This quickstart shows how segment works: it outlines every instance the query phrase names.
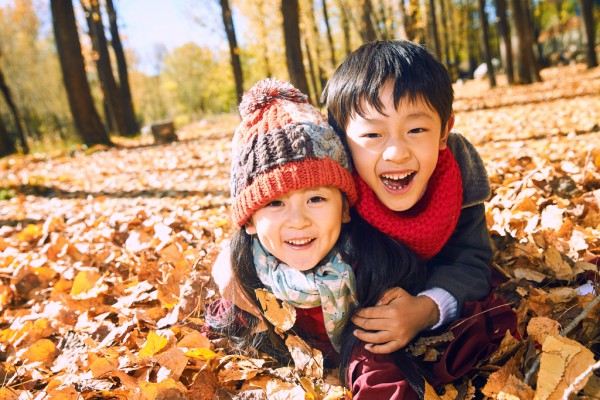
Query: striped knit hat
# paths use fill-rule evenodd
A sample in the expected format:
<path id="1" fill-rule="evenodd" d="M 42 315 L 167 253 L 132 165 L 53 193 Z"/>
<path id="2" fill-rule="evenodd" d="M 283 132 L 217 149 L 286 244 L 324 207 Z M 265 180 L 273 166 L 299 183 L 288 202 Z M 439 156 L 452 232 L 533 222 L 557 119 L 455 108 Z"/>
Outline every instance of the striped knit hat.
<path id="1" fill-rule="evenodd" d="M 257 83 L 245 94 L 239 107 L 242 120 L 235 133 L 232 144 L 231 193 L 233 200 L 232 214 L 234 223 L 241 227 L 259 209 L 274 199 L 291 191 L 318 186 L 335 186 L 345 193 L 351 206 L 356 202 L 357 197 L 348 155 L 342 142 L 319 111 L 308 103 L 308 97 L 290 84 L 274 79 L 263 79 Z"/>

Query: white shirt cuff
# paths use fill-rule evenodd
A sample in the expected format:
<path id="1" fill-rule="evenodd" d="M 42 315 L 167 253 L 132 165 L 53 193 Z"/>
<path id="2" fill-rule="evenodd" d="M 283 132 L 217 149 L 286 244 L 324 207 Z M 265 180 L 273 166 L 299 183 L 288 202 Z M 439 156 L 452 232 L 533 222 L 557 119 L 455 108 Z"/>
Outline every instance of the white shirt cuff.
<path id="1" fill-rule="evenodd" d="M 438 322 L 429 330 L 433 330 L 441 326 L 453 321 L 457 318 L 457 300 L 447 291 L 440 288 L 432 288 L 419 293 L 417 296 L 426 296 L 432 299 L 438 307 L 440 316 Z"/>

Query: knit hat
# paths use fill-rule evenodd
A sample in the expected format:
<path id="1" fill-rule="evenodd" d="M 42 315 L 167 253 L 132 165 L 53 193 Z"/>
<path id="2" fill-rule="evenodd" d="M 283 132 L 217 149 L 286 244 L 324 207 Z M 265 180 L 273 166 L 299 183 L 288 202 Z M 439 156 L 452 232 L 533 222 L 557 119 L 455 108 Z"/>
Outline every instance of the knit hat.
<path id="1" fill-rule="evenodd" d="M 291 191 L 318 186 L 335 186 L 345 193 L 350 205 L 354 204 L 357 198 L 348 155 L 339 137 L 327 123 L 324 116 L 314 107 L 308 104 L 308 97 L 289 83 L 270 78 L 261 80 L 245 93 L 239 107 L 242 121 L 236 130 L 232 143 L 231 192 L 233 200 L 232 214 L 234 223 L 241 227 L 258 210 L 271 201 Z"/>

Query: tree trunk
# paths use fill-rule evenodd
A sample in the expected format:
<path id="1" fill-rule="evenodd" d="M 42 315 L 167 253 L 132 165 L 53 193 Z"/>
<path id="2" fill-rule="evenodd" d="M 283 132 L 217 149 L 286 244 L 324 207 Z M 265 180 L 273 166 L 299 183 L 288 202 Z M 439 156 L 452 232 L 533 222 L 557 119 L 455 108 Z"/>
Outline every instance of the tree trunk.
<path id="1" fill-rule="evenodd" d="M 269 39 L 267 33 L 267 28 L 265 27 L 265 23 L 266 17 L 264 9 L 265 5 L 263 0 L 260 0 L 257 5 L 258 9 L 259 25 L 260 33 L 259 31 L 260 39 L 260 43 L 262 47 L 264 68 L 265 68 L 265 77 L 272 77 L 273 75 L 271 68 L 269 57 L 269 46 L 268 48 Z"/>
<path id="2" fill-rule="evenodd" d="M 310 97 L 310 95 L 302 55 L 299 22 L 299 7 L 298 0 L 281 0 L 281 9 L 283 17 L 283 26 L 286 51 L 286 57 L 287 67 L 291 83 L 299 90 Z"/>
<path id="3" fill-rule="evenodd" d="M 512 46 L 510 32 L 510 27 L 507 18 L 506 10 L 507 8 L 506 0 L 495 0 L 496 11 L 498 16 L 498 33 L 500 37 L 501 49 L 501 56 L 507 77 L 508 82 L 510 85 L 514 84 L 514 74 L 513 61 Z"/>
<path id="4" fill-rule="evenodd" d="M 225 29 L 228 40 L 230 52 L 230 61 L 232 68 L 235 82 L 238 104 L 240 103 L 244 92 L 243 83 L 243 75 L 240 58 L 240 52 L 237 43 L 234 24 L 233 23 L 232 15 L 229 4 L 229 0 L 220 0 L 223 24 Z"/>
<path id="5" fill-rule="evenodd" d="M 530 63 L 531 75 L 534 82 L 542 82 L 539 71 L 541 70 L 540 61 L 542 57 L 541 44 L 539 44 L 537 39 L 539 31 L 539 18 L 534 19 L 533 10 L 529 9 L 530 1 L 528 0 L 523 0 L 523 7 L 525 11 L 526 26 L 530 28 L 526 30 L 527 34 L 527 40 L 529 43 L 530 54 L 529 56 L 531 61 Z M 534 50 L 534 46 L 537 50 L 537 56 Z"/>
<path id="6" fill-rule="evenodd" d="M 513 20 L 518 40 L 517 63 L 517 68 L 518 82 L 521 84 L 529 84 L 533 82 L 530 72 L 530 63 L 531 61 L 529 56 L 530 52 L 528 48 L 527 34 L 526 31 L 528 28 L 525 14 L 520 0 L 511 0 Z"/>
<path id="7" fill-rule="evenodd" d="M 453 63 L 451 62 L 450 49 L 450 39 L 452 36 L 449 32 L 449 27 L 446 9 L 446 0 L 440 0 L 440 8 L 442 25 L 444 41 L 444 45 L 443 60 L 450 74 L 451 78 L 455 76 Z M 442 59 L 442 57 L 439 58 Z"/>
<path id="8" fill-rule="evenodd" d="M 313 104 L 319 104 L 320 99 L 318 95 L 319 91 L 317 80 L 317 73 L 314 66 L 313 59 L 308 42 L 304 34 L 304 38 L 303 42 L 306 54 L 306 58 L 308 63 L 310 82 L 314 91 L 315 95 L 315 99 L 313 99 Z"/>
<path id="9" fill-rule="evenodd" d="M 16 151 L 15 145 L 7 130 L 5 125 L 2 119 L 0 117 L 0 158 L 15 153 Z"/>
<path id="10" fill-rule="evenodd" d="M 373 22 L 371 18 L 373 13 L 373 9 L 372 5 L 371 0 L 360 0 L 361 8 L 361 27 L 360 32 L 363 42 L 368 42 L 373 41 L 377 39 L 375 28 Z"/>
<path id="11" fill-rule="evenodd" d="M 348 13 L 344 0 L 337 0 L 336 4 L 339 10 L 342 33 L 344 48 L 344 53 L 346 57 L 351 53 L 350 34 L 350 20 L 347 13 Z"/>
<path id="12" fill-rule="evenodd" d="M 128 74 L 128 69 L 123 47 L 121 41 L 117 23 L 117 15 L 112 0 L 106 0 L 106 4 L 110 25 L 111 41 L 112 47 L 114 51 L 117 64 L 119 83 L 119 90 L 121 94 L 122 102 L 124 109 L 126 128 L 126 135 L 134 135 L 138 133 L 139 129 L 139 125 L 137 120 L 132 98 Z"/>
<path id="13" fill-rule="evenodd" d="M 436 14 L 435 0 L 429 0 L 429 22 L 431 27 L 430 32 L 433 46 L 433 50 L 437 57 L 441 60 L 443 55 L 442 55 L 439 35 L 437 23 Z"/>
<path id="14" fill-rule="evenodd" d="M 64 82 L 71 112 L 76 130 L 86 145 L 90 146 L 98 144 L 112 145 L 95 108 L 86 74 L 73 8 L 71 1 L 59 0 L 50 0 L 52 14 L 54 34 Z"/>
<path id="15" fill-rule="evenodd" d="M 29 154 L 29 148 L 19 116 L 19 114 L 15 105 L 9 88 L 6 83 L 3 71 L 0 68 L 0 90 L 13 118 L 15 127 L 20 143 L 23 154 Z M 10 146 L 5 148 L 9 150 Z M 14 148 L 14 142 L 13 144 L 13 150 Z"/>
<path id="16" fill-rule="evenodd" d="M 334 68 L 337 66 L 335 55 L 335 51 L 333 39 L 330 25 L 327 4 L 327 0 L 322 0 L 322 7 L 323 17 L 326 28 L 327 40 L 329 45 L 330 53 L 330 59 L 331 67 Z"/>
<path id="17" fill-rule="evenodd" d="M 399 14 L 399 22 L 397 32 L 397 36 L 401 39 L 408 39 L 408 37 L 406 27 L 407 21 L 408 19 L 406 7 L 403 0 L 401 0 L 397 2 Z"/>
<path id="18" fill-rule="evenodd" d="M 581 0 L 582 15 L 587 43 L 586 51 L 587 61 L 587 68 L 593 68 L 598 66 L 598 62 L 596 53 L 595 48 L 595 31 L 594 8 L 594 0 Z"/>
<path id="19" fill-rule="evenodd" d="M 102 18 L 98 0 L 80 0 L 85 12 L 93 49 L 96 54 L 96 64 L 101 86 L 111 120 L 114 124 L 112 128 L 113 133 L 120 135 L 126 135 L 127 131 L 126 126 L 126 121 L 120 92 L 113 74 Z"/>
<path id="20" fill-rule="evenodd" d="M 496 80 L 492 61 L 491 50 L 489 42 L 489 38 L 488 25 L 487 15 L 485 11 L 485 0 L 478 0 L 479 11 L 481 32 L 482 36 L 484 51 L 484 55 L 487 68 L 487 72 L 491 88 L 496 87 Z"/>
<path id="21" fill-rule="evenodd" d="M 315 97 L 318 101 L 314 104 L 319 104 L 319 95 L 325 85 L 327 80 L 325 74 L 325 72 L 320 61 L 321 59 L 321 46 L 320 33 L 318 29 L 313 7 L 311 7 L 308 14 L 310 17 L 311 27 L 313 32 L 315 45 L 314 47 L 315 51 L 315 55 L 314 59 L 315 65 L 315 69 L 317 73 L 319 85 L 318 89 L 315 85 Z M 305 44 L 308 46 L 308 43 Z"/>

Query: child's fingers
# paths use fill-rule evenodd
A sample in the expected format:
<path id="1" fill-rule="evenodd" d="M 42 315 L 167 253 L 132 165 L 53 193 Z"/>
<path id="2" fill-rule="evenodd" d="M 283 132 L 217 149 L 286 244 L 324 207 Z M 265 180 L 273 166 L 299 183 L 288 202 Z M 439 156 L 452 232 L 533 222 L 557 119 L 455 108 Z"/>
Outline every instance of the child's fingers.
<path id="1" fill-rule="evenodd" d="M 360 328 L 365 330 L 374 331 L 378 331 L 387 330 L 390 322 L 388 318 L 364 318 L 355 315 L 351 319 L 354 324 Z"/>
<path id="2" fill-rule="evenodd" d="M 366 349 L 372 353 L 377 354 L 389 354 L 401 349 L 405 346 L 398 341 L 392 341 L 382 344 L 369 344 L 365 345 L 365 349 Z"/>
<path id="3" fill-rule="evenodd" d="M 369 344 L 383 344 L 392 340 L 392 338 L 388 331 L 372 331 L 370 332 L 359 329 L 355 329 L 353 333 L 359 339 Z"/>
<path id="4" fill-rule="evenodd" d="M 390 303 L 394 300 L 403 296 L 404 296 L 409 294 L 403 289 L 399 287 L 394 287 L 385 291 L 384 293 L 377 303 L 376 306 L 382 305 L 386 305 Z"/>

